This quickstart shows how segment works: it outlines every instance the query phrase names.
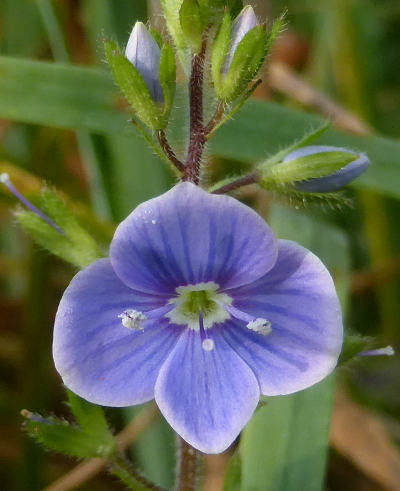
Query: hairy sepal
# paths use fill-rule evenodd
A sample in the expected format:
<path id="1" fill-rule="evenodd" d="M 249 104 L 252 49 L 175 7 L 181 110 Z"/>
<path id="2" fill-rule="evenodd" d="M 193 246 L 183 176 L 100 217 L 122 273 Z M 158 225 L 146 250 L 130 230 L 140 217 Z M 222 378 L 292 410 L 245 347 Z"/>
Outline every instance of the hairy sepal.
<path id="1" fill-rule="evenodd" d="M 173 105 L 176 89 L 176 63 L 174 50 L 170 44 L 167 43 L 163 45 L 161 52 L 160 65 L 160 80 L 164 95 L 164 107 L 162 117 L 162 126 L 166 128 Z"/>
<path id="2" fill-rule="evenodd" d="M 114 78 L 137 116 L 150 128 L 154 130 L 163 129 L 163 120 L 160 108 L 153 100 L 151 96 L 148 88 L 142 76 L 132 63 L 131 63 L 120 50 L 117 44 L 113 41 L 105 40 L 104 42 L 106 58 Z"/>
<path id="3" fill-rule="evenodd" d="M 231 39 L 231 32 L 232 22 L 230 14 L 227 10 L 224 14 L 222 22 L 219 30 L 213 44 L 212 49 L 211 61 L 212 67 L 212 79 L 217 97 L 221 99 L 223 91 L 222 70 L 226 57 L 228 53 Z"/>
<path id="4" fill-rule="evenodd" d="M 15 214 L 19 223 L 32 237 L 38 244 L 50 252 L 78 268 L 83 268 L 104 255 L 96 242 L 78 222 L 75 217 L 69 210 L 63 201 L 59 198 L 57 194 L 45 187 L 37 204 L 39 208 L 46 212 L 63 231 L 65 235 L 61 234 L 33 212 L 23 209 L 18 209 Z"/>
<path id="5" fill-rule="evenodd" d="M 268 38 L 265 26 L 259 25 L 250 30 L 239 44 L 236 50 L 230 67 L 226 75 L 221 74 L 221 83 L 218 91 L 216 91 L 217 97 L 227 103 L 231 102 L 241 95 L 247 88 L 257 75 L 267 54 L 268 42 Z"/>

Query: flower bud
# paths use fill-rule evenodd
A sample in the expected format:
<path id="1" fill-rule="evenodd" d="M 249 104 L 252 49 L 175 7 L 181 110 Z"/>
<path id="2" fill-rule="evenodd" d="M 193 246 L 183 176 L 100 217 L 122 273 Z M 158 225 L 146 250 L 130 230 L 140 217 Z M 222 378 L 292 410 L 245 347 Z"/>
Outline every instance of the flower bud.
<path id="1" fill-rule="evenodd" d="M 232 26 L 231 31 L 231 40 L 229 50 L 222 70 L 224 74 L 227 73 L 231 65 L 237 48 L 240 43 L 246 35 L 250 31 L 259 24 L 258 20 L 256 16 L 252 7 L 248 4 L 241 12 L 235 20 Z"/>
<path id="2" fill-rule="evenodd" d="M 337 191 L 348 184 L 366 171 L 371 163 L 366 154 L 359 154 L 346 148 L 327 146 L 308 146 L 298 149 L 290 153 L 284 158 L 283 163 L 298 162 L 302 161 L 303 166 L 307 167 L 307 171 L 315 167 L 315 177 L 306 175 L 304 180 L 299 179 L 293 183 L 294 187 L 299 191 L 320 193 Z M 327 173 L 323 176 L 318 167 L 322 170 L 327 170 Z M 301 175 L 301 166 L 299 166 L 299 178 Z M 329 172 L 329 166 L 333 172 Z M 318 160 L 320 160 L 320 164 L 318 166 Z"/>
<path id="3" fill-rule="evenodd" d="M 135 67 L 142 76 L 149 90 L 151 96 L 155 102 L 164 102 L 164 96 L 160 80 L 160 64 L 161 50 L 153 37 L 142 22 L 137 22 L 134 27 L 130 36 L 125 52 L 126 57 Z"/>
<path id="4" fill-rule="evenodd" d="M 213 45 L 212 56 L 212 74 L 215 92 L 219 99 L 229 103 L 247 92 L 249 86 L 258 73 L 273 41 L 276 29 L 272 29 L 271 33 L 267 34 L 265 25 L 260 25 L 251 6 L 246 6 L 232 24 L 229 12 L 225 12 L 220 28 Z"/>

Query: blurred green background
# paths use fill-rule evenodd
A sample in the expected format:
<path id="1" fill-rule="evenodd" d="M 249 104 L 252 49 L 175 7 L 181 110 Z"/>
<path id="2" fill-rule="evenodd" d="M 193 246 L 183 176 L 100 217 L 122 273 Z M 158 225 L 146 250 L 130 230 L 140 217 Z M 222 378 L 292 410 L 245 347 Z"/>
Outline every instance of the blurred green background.
<path id="1" fill-rule="evenodd" d="M 278 42 L 262 84 L 250 105 L 219 133 L 210 149 L 210 181 L 231 172 L 242 170 L 304 134 L 320 121 L 321 116 L 330 116 L 336 124 L 321 141 L 368 152 L 374 165 L 347 194 L 353 199 L 353 207 L 294 210 L 286 204 L 274 204 L 268 195 L 250 187 L 237 195 L 257 208 L 272 224 L 280 236 L 300 241 L 319 254 L 334 274 L 346 313 L 346 326 L 357 333 L 376 337 L 376 346 L 392 345 L 400 350 L 400 143 L 400 5 L 398 0 L 260 0 L 254 3 L 259 15 L 270 20 L 288 8 L 288 27 Z M 148 18 L 165 32 L 158 1 L 134 0 L 0 0 L 0 172 L 9 172 L 14 182 L 29 197 L 37 195 L 42 179 L 66 194 L 83 218 L 93 213 L 101 220 L 101 226 L 93 226 L 93 233 L 107 240 L 115 225 L 139 203 L 163 191 L 174 181 L 129 125 L 128 116 L 107 71 L 101 46 L 103 34 L 125 43 L 135 20 Z M 239 464 L 229 473 L 225 489 L 286 491 L 319 490 L 400 490 L 400 364 L 398 356 L 363 360 L 340 369 L 335 382 L 332 378 L 303 394 L 275 399 L 258 413 L 245 432 L 240 445 L 242 484 L 238 488 L 232 481 Z M 52 325 L 58 301 L 75 270 L 40 249 L 15 225 L 11 210 L 16 202 L 4 188 L 0 192 L 0 486 L 2 490 L 43 490 L 77 465 L 70 459 L 45 452 L 21 431 L 20 409 L 69 416 L 64 393 L 51 358 Z M 174 469 L 174 435 L 159 417 L 132 445 L 132 456 L 140 467 L 162 485 L 171 486 Z M 204 489 L 221 490 L 225 468 L 231 454 L 206 459 Z M 123 489 L 116 481 L 102 473 L 79 487 L 90 490 Z M 107 411 L 115 431 L 121 430 L 139 410 Z M 174 124 L 178 152 L 184 148 L 183 117 L 176 114 Z M 328 441 L 334 382 L 338 388 L 329 447 Z M 60 486 L 47 489 L 74 489 Z"/>

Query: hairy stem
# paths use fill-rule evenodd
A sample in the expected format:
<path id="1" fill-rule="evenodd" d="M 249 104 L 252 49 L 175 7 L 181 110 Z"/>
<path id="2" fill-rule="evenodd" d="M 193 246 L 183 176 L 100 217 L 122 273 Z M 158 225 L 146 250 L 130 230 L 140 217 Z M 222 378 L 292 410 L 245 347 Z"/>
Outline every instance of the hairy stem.
<path id="1" fill-rule="evenodd" d="M 164 130 L 158 130 L 157 135 L 158 141 L 165 154 L 172 163 L 180 172 L 184 173 L 185 171 L 185 165 L 177 158 L 175 153 L 169 143 L 166 135 Z"/>
<path id="2" fill-rule="evenodd" d="M 206 39 L 204 39 L 201 52 L 193 56 L 192 61 L 192 68 L 189 87 L 190 99 L 190 139 L 188 152 L 185 169 L 184 180 L 199 184 L 200 165 L 206 139 L 204 134 L 203 115 L 203 94 L 204 72 L 204 65 L 206 50 Z"/>
<path id="3" fill-rule="evenodd" d="M 180 457 L 178 481 L 176 491 L 195 491 L 197 482 L 197 473 L 199 461 L 199 453 L 194 448 L 181 438 L 180 439 Z"/>
<path id="4" fill-rule="evenodd" d="M 214 195 L 215 194 L 224 194 L 230 192 L 239 188 L 246 185 L 257 183 L 259 180 L 260 176 L 258 171 L 255 171 L 252 173 L 244 176 L 222 186 L 212 191 Z"/>

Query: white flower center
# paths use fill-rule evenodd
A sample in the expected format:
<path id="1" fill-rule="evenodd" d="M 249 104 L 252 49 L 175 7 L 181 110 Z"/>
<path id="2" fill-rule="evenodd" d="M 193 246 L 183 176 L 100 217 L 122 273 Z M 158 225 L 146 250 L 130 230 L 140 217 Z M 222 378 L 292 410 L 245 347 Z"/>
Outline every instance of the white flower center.
<path id="1" fill-rule="evenodd" d="M 232 316 L 224 309 L 222 305 L 232 305 L 232 298 L 228 295 L 224 293 L 218 293 L 219 285 L 213 282 L 206 283 L 200 283 L 193 285 L 181 286 L 175 289 L 178 295 L 168 302 L 177 306 L 164 316 L 169 318 L 172 323 L 179 325 L 185 325 L 194 330 L 199 331 L 199 313 L 202 312 L 204 329 L 209 329 L 215 324 L 224 322 Z"/>

